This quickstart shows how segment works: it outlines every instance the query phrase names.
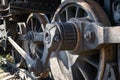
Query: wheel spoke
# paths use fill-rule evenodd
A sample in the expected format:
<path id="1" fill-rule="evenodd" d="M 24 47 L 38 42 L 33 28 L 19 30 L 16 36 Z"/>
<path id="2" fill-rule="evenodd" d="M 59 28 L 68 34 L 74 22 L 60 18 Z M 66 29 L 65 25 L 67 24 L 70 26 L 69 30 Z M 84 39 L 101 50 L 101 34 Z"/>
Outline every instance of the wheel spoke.
<path id="1" fill-rule="evenodd" d="M 68 13 L 68 9 L 67 7 L 65 11 L 66 13 L 66 21 L 68 21 L 69 17 Z"/>
<path id="2" fill-rule="evenodd" d="M 34 28 L 33 19 L 31 17 L 30 21 L 30 25 L 31 29 L 30 27 L 31 31 L 35 30 L 32 28 Z"/>
<path id="3" fill-rule="evenodd" d="M 91 69 L 91 66 L 85 62 L 81 60 L 79 60 L 79 63 L 78 61 L 76 65 L 79 70 L 83 76 L 85 80 L 96 80 L 94 79 L 95 77 L 95 73 L 93 69 Z"/>
<path id="4" fill-rule="evenodd" d="M 94 58 L 80 58 L 85 61 L 94 67 L 98 69 L 99 65 L 99 61 L 95 59 L 94 61 Z"/>
<path id="5" fill-rule="evenodd" d="M 72 80 L 72 74 L 70 73 L 69 72 L 65 67 L 63 63 L 61 63 L 63 62 L 57 59 L 57 55 L 58 53 L 53 52 L 51 56 L 50 61 L 51 71 L 55 71 L 53 72 L 54 78 L 54 79 L 65 80 L 63 79 L 68 80 Z M 59 66 L 60 65 L 62 66 Z"/>
<path id="6" fill-rule="evenodd" d="M 58 58 L 65 63 L 63 63 L 67 68 L 68 69 L 69 69 L 68 64 L 68 58 L 66 52 L 61 51 L 60 53 L 59 51 Z"/>
<path id="7" fill-rule="evenodd" d="M 61 19 L 59 14 L 57 14 L 58 18 L 58 21 L 61 22 Z"/>
<path id="8" fill-rule="evenodd" d="M 79 17 L 78 16 L 79 11 L 79 7 L 77 7 L 76 10 L 75 18 Z"/>
<path id="9" fill-rule="evenodd" d="M 34 30 L 32 31 L 37 32 L 37 26 L 38 28 L 37 23 L 37 19 L 34 19 Z"/>

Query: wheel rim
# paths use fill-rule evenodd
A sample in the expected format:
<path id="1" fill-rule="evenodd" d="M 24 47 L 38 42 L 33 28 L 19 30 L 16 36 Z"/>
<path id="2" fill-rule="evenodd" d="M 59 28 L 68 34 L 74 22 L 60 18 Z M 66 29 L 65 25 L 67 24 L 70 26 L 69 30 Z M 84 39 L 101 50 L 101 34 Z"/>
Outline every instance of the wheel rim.
<path id="1" fill-rule="evenodd" d="M 72 80 L 70 79 L 79 80 L 93 80 L 98 79 L 96 80 L 101 80 L 103 76 L 105 64 L 105 60 L 107 52 L 106 52 L 104 48 L 103 49 L 95 50 L 91 52 L 86 52 L 86 54 L 93 54 L 91 55 L 84 56 L 80 55 L 73 55 L 69 53 L 71 52 L 65 51 L 55 52 L 58 54 L 53 53 L 50 60 L 50 65 L 53 76 L 56 80 L 59 77 L 63 77 L 60 79 L 67 79 Z M 71 1 L 67 1 L 62 4 L 61 5 L 56 12 L 52 21 L 53 22 L 67 22 L 69 19 L 74 18 L 78 18 L 91 22 L 99 23 L 99 22 L 105 25 L 110 25 L 109 21 L 104 13 L 101 8 L 93 1 L 79 2 Z M 54 69 L 55 68 L 59 69 L 59 72 L 58 74 L 61 74 L 61 76 L 56 74 L 58 71 L 58 69 L 56 72 Z M 100 13 L 103 13 L 102 15 L 98 14 Z M 56 61 L 56 66 L 55 64 Z M 55 65 L 56 67 L 54 67 Z M 54 63 L 54 66 L 53 65 Z"/>

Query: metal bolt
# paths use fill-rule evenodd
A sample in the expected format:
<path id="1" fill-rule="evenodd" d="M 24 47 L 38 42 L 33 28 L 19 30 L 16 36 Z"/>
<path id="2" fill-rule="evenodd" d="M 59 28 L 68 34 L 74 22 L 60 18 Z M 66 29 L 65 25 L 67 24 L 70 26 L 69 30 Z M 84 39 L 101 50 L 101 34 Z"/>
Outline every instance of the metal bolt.
<path id="1" fill-rule="evenodd" d="M 86 31 L 85 35 L 84 33 L 84 38 L 88 41 L 93 42 L 95 40 L 95 36 L 94 32 L 90 31 Z"/>
<path id="2" fill-rule="evenodd" d="M 59 42 L 60 41 L 59 36 L 55 36 L 54 39 L 55 42 Z"/>
<path id="3" fill-rule="evenodd" d="M 46 37 L 46 41 L 50 42 L 48 41 L 50 41 L 50 37 Z"/>
<path id="4" fill-rule="evenodd" d="M 45 37 L 46 43 L 50 43 L 51 37 L 48 31 L 45 35 Z"/>

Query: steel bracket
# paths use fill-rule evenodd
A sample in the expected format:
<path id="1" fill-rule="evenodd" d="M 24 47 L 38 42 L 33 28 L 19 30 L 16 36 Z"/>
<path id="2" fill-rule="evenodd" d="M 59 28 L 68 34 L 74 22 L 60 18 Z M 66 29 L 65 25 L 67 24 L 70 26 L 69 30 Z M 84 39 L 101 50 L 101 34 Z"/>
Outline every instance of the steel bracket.
<path id="1" fill-rule="evenodd" d="M 88 24 L 87 26 L 82 26 L 85 28 L 82 28 L 83 30 L 82 29 L 83 35 L 82 37 L 84 37 L 80 39 L 83 39 L 80 41 L 84 42 L 80 44 L 84 44 L 82 46 L 83 49 L 81 50 L 89 50 L 98 48 L 109 44 L 115 44 L 120 43 L 120 26 L 108 27 L 101 26 L 94 23 L 90 23 L 92 24 Z"/>

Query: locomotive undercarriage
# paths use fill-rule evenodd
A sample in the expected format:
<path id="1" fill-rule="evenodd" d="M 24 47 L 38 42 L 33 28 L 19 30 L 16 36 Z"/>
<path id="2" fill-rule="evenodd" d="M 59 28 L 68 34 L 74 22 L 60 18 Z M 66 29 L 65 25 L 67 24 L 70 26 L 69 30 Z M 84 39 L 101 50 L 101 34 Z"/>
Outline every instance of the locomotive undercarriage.
<path id="1" fill-rule="evenodd" d="M 8 79 L 37 80 L 95 80 L 119 80 L 120 68 L 120 59 L 119 61 L 120 55 L 120 35 L 119 31 L 120 29 L 119 24 L 120 17 L 119 6 L 120 0 L 67 0 L 63 1 L 57 0 L 49 0 L 51 1 L 43 0 L 5 0 L 1 0 L 0 11 L 0 42 L 1 50 L 4 50 L 2 54 L 6 53 L 10 53 L 13 59 L 12 61 L 8 61 L 4 59 L 2 60 L 2 64 L 6 65 L 12 69 L 11 71 L 14 76 L 5 78 L 4 79 Z"/>

